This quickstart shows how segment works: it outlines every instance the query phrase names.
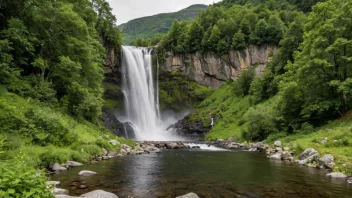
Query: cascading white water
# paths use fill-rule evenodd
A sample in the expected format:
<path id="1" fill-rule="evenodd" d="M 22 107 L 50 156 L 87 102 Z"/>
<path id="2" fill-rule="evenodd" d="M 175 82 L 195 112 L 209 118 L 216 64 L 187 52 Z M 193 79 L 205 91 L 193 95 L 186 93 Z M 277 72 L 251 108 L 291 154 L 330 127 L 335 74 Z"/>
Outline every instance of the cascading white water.
<path id="1" fill-rule="evenodd" d="M 159 118 L 160 114 L 159 110 L 158 87 L 154 87 L 151 50 L 147 48 L 126 46 L 122 46 L 122 64 L 123 84 L 122 88 L 125 96 L 125 108 L 127 116 L 125 120 L 133 124 L 137 140 L 172 140 L 179 139 L 166 132 L 166 126 Z"/>

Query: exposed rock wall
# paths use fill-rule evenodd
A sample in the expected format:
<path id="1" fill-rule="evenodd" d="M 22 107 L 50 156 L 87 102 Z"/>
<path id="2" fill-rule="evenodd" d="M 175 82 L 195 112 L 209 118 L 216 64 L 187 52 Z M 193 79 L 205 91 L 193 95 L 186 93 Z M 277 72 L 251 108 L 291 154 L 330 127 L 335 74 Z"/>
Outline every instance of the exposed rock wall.
<path id="1" fill-rule="evenodd" d="M 252 45 L 241 51 L 229 51 L 228 54 L 220 57 L 214 53 L 210 52 L 203 53 L 199 52 L 189 54 L 175 55 L 171 53 L 167 53 L 165 58 L 166 60 L 163 66 L 166 71 L 173 72 L 180 72 L 191 80 L 195 81 L 200 84 L 207 86 L 213 89 L 217 88 L 226 81 L 231 79 L 235 79 L 240 75 L 241 70 L 246 69 L 256 64 L 256 74 L 261 75 L 265 68 L 267 62 L 271 61 L 271 55 L 276 54 L 278 50 L 278 46 L 270 45 L 259 45 L 261 46 Z"/>

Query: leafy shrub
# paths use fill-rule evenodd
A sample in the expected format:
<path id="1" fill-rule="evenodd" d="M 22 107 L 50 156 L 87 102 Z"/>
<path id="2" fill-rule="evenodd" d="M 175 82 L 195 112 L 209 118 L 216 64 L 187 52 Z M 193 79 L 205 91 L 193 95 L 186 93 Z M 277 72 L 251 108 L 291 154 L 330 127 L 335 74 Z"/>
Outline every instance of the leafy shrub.
<path id="1" fill-rule="evenodd" d="M 247 70 L 243 70 L 238 78 L 235 82 L 234 91 L 237 96 L 246 95 L 248 95 L 249 94 L 250 86 L 255 76 L 255 72 L 253 68 L 251 68 Z"/>
<path id="2" fill-rule="evenodd" d="M 243 138 L 248 139 L 246 140 L 258 141 L 266 139 L 270 134 L 276 133 L 278 132 L 276 120 L 277 114 L 274 109 L 270 106 L 266 105 L 258 105 L 257 107 L 253 108 L 253 107 L 248 110 L 245 116 L 247 121 L 247 129 L 242 132 Z"/>
<path id="3" fill-rule="evenodd" d="M 56 149 L 53 146 L 52 148 L 50 147 L 44 152 L 39 155 L 40 164 L 39 165 L 47 168 L 54 164 L 55 163 L 63 163 L 67 161 L 71 160 L 71 153 L 68 151 L 63 151 Z"/>
<path id="4" fill-rule="evenodd" d="M 35 169 L 24 162 L 23 158 L 18 158 L 11 162 L 2 162 L 0 166 L 0 197 L 6 197 L 21 198 L 25 197 L 30 198 L 42 197 L 49 198 L 55 197 L 51 194 L 50 189 L 47 188 L 45 184 L 46 179 L 44 171 L 40 171 Z"/>
<path id="5" fill-rule="evenodd" d="M 103 154 L 102 153 L 101 148 L 98 146 L 94 144 L 86 144 L 84 145 L 75 145 L 71 148 L 73 149 L 80 152 L 88 154 L 91 156 L 95 156 Z"/>

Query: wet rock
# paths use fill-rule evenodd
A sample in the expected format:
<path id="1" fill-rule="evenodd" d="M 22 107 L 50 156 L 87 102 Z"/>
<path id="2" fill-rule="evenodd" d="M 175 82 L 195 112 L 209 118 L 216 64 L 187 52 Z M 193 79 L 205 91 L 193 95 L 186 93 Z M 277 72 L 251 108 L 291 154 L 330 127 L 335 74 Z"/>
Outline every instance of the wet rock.
<path id="1" fill-rule="evenodd" d="M 334 173 L 330 173 L 325 176 L 333 179 L 344 179 L 348 177 L 344 174 L 339 172 L 332 172 Z"/>
<path id="2" fill-rule="evenodd" d="M 283 160 L 287 160 L 291 161 L 293 159 L 292 155 L 288 152 L 283 152 L 281 155 L 281 159 Z"/>
<path id="3" fill-rule="evenodd" d="M 274 146 L 279 147 L 281 147 L 281 141 L 275 141 L 274 144 Z"/>
<path id="4" fill-rule="evenodd" d="M 329 169 L 333 169 L 334 163 L 334 158 L 331 154 L 327 154 L 323 156 L 324 157 L 319 158 L 319 164 L 325 168 Z"/>
<path id="5" fill-rule="evenodd" d="M 118 196 L 112 193 L 107 192 L 102 190 L 95 190 L 97 191 L 93 191 L 82 195 L 79 197 L 94 198 L 118 198 Z"/>
<path id="6" fill-rule="evenodd" d="M 269 156 L 270 159 L 281 160 L 281 153 L 276 153 L 274 154 Z"/>
<path id="7" fill-rule="evenodd" d="M 106 155 L 112 157 L 116 157 L 117 156 L 117 152 L 110 152 Z"/>
<path id="8" fill-rule="evenodd" d="M 190 193 L 188 194 L 176 197 L 177 198 L 198 198 L 200 197 L 196 194 L 194 193 Z"/>
<path id="9" fill-rule="evenodd" d="M 167 149 L 178 149 L 178 144 L 176 143 L 167 143 L 166 146 Z"/>
<path id="10" fill-rule="evenodd" d="M 255 146 L 254 148 L 251 148 L 247 151 L 254 152 L 258 150 Z"/>
<path id="11" fill-rule="evenodd" d="M 48 181 L 44 183 L 47 185 L 45 186 L 51 186 L 58 187 L 60 185 L 60 181 Z"/>
<path id="12" fill-rule="evenodd" d="M 238 143 L 234 142 L 231 143 L 226 146 L 226 148 L 231 149 L 236 149 L 240 148 L 240 145 Z"/>
<path id="13" fill-rule="evenodd" d="M 65 171 L 68 169 L 64 167 L 57 163 L 55 163 L 52 167 L 51 169 L 56 172 L 57 171 Z"/>
<path id="14" fill-rule="evenodd" d="M 200 149 L 200 146 L 193 146 L 190 148 L 195 149 Z"/>
<path id="15" fill-rule="evenodd" d="M 304 151 L 304 152 L 300 154 L 298 158 L 300 159 L 299 164 L 305 164 L 309 161 L 311 160 L 315 160 L 320 156 L 318 152 L 317 150 L 316 152 L 316 150 L 312 148 L 309 148 Z"/>
<path id="16" fill-rule="evenodd" d="M 92 176 L 98 174 L 96 172 L 85 170 L 81 171 L 77 174 L 80 176 Z"/>
<path id="17" fill-rule="evenodd" d="M 282 148 L 280 147 L 276 147 L 275 150 L 277 152 L 281 152 L 282 150 Z"/>
<path id="18" fill-rule="evenodd" d="M 81 185 L 77 188 L 82 189 L 87 189 L 88 187 L 87 186 L 82 184 L 83 185 Z"/>
<path id="19" fill-rule="evenodd" d="M 167 128 L 168 131 L 173 132 L 181 136 L 191 140 L 204 140 L 205 134 L 210 131 L 211 127 L 212 126 L 205 126 L 203 122 L 201 121 L 193 122 L 189 122 L 190 117 L 189 115 L 180 120 L 175 124 L 171 125 Z M 216 119 L 214 119 L 214 122 L 216 122 Z"/>
<path id="20" fill-rule="evenodd" d="M 263 146 L 263 143 L 262 142 L 258 142 L 254 144 L 253 147 L 255 148 L 259 148 Z"/>
<path id="21" fill-rule="evenodd" d="M 352 184 L 352 177 L 348 177 L 346 181 L 348 182 L 346 183 Z"/>
<path id="22" fill-rule="evenodd" d="M 123 155 L 127 155 L 127 151 L 124 149 L 120 149 L 120 154 Z"/>
<path id="23" fill-rule="evenodd" d="M 83 164 L 78 162 L 72 161 L 67 161 L 66 164 L 67 166 L 72 167 L 78 167 L 83 166 Z"/>
<path id="24" fill-rule="evenodd" d="M 69 194 L 68 190 L 57 188 L 55 188 L 51 190 L 51 193 L 55 195 L 68 195 Z"/>

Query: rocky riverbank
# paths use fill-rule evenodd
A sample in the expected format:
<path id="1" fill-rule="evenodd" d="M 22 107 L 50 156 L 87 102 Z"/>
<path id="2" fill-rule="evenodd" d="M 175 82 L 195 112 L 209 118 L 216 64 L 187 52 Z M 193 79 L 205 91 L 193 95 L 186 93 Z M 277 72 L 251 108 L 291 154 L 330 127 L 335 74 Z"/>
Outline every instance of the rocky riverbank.
<path id="1" fill-rule="evenodd" d="M 281 141 L 276 141 L 272 144 L 265 144 L 261 142 L 253 143 L 248 143 L 242 144 L 237 142 L 230 138 L 226 140 L 220 139 L 214 142 L 208 142 L 208 144 L 214 145 L 222 148 L 231 149 L 241 149 L 252 152 L 260 152 L 264 153 L 269 159 L 273 160 L 277 160 L 284 161 L 290 163 L 295 163 L 299 165 L 320 169 L 324 169 L 330 172 L 326 174 L 326 177 L 333 179 L 338 179 L 345 180 L 347 183 L 352 184 L 352 175 L 347 175 L 343 173 L 339 172 L 333 172 L 335 165 L 335 159 L 333 155 L 329 154 L 321 155 L 318 151 L 313 148 L 308 148 L 301 153 L 297 153 L 294 149 L 287 146 L 283 147 Z"/>

